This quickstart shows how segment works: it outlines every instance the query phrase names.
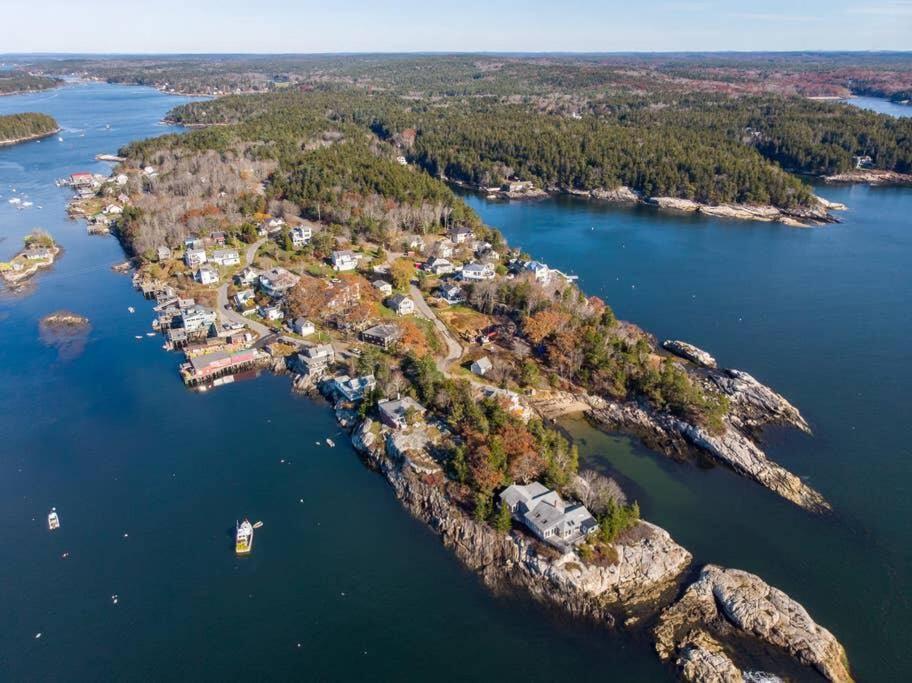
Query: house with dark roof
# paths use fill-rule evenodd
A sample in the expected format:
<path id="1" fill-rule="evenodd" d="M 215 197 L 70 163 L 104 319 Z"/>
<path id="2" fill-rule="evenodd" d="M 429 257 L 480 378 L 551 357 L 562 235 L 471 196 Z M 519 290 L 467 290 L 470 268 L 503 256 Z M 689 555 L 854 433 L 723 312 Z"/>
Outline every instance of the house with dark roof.
<path id="1" fill-rule="evenodd" d="M 362 331 L 361 336 L 364 341 L 380 347 L 384 349 L 387 349 L 397 342 L 401 335 L 401 332 L 398 326 L 393 324 L 379 324 Z"/>
<path id="2" fill-rule="evenodd" d="M 500 500 L 509 508 L 512 518 L 521 523 L 540 539 L 558 547 L 563 548 L 579 543 L 589 534 L 597 531 L 598 523 L 589 511 L 580 503 L 569 503 L 563 500 L 559 494 L 538 482 L 533 482 L 527 485 L 512 484 L 500 494 Z"/>

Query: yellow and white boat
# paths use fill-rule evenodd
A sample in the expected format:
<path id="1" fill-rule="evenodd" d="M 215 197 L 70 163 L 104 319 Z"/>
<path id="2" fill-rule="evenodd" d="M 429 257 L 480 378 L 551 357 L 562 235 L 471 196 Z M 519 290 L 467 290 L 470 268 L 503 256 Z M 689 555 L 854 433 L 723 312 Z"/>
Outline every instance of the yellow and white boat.
<path id="1" fill-rule="evenodd" d="M 52 508 L 52 509 L 48 515 L 48 526 L 51 531 L 58 529 L 60 527 L 60 523 L 58 513 L 56 512 L 56 508 Z"/>
<path id="2" fill-rule="evenodd" d="M 250 553 L 252 549 L 254 530 L 253 525 L 245 518 L 242 522 L 236 525 L 236 551 L 237 555 L 246 555 Z"/>

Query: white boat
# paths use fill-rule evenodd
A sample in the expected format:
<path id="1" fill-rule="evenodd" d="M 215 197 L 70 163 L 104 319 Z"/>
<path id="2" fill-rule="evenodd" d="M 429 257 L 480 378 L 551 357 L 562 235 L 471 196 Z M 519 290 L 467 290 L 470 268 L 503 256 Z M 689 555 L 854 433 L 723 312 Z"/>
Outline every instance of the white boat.
<path id="1" fill-rule="evenodd" d="M 128 308 L 128 312 L 132 314 L 133 313 L 135 312 L 135 308 L 131 306 L 129 307 Z"/>
<path id="2" fill-rule="evenodd" d="M 135 337 L 137 340 L 141 340 L 143 338 L 142 335 L 135 335 Z"/>
<path id="3" fill-rule="evenodd" d="M 245 518 L 242 522 L 236 525 L 236 554 L 241 555 L 246 555 L 250 553 L 252 548 L 254 530 L 249 520 Z"/>
<path id="4" fill-rule="evenodd" d="M 327 437 L 326 442 L 329 447 L 334 447 L 335 445 L 334 441 L 332 439 L 328 438 Z"/>
<path id="5" fill-rule="evenodd" d="M 51 531 L 58 529 L 60 527 L 60 523 L 58 513 L 56 512 L 56 508 L 52 508 L 52 509 L 48 515 L 48 526 Z"/>

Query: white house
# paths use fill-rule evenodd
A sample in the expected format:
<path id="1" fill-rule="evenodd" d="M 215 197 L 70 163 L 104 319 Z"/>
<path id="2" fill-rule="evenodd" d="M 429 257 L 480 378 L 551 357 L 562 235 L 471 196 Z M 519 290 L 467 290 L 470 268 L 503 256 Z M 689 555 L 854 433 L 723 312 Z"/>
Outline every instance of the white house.
<path id="1" fill-rule="evenodd" d="M 358 258 L 351 250 L 332 251 L 332 265 L 334 270 L 342 272 L 343 271 L 350 271 L 356 269 L 358 262 Z"/>
<path id="2" fill-rule="evenodd" d="M 282 218 L 271 218 L 261 223 L 257 234 L 262 237 L 279 232 L 286 224 Z"/>
<path id="3" fill-rule="evenodd" d="M 385 296 L 391 295 L 393 291 L 392 285 L 388 282 L 378 279 L 373 282 L 372 286 Z"/>
<path id="4" fill-rule="evenodd" d="M 549 489 L 538 482 L 533 482 L 527 485 L 512 484 L 500 494 L 501 501 L 506 504 L 515 520 L 523 524 L 540 539 L 558 546 L 572 545 L 580 542 L 589 534 L 597 530 L 598 523 L 588 510 L 581 503 L 566 503 L 558 493 Z"/>
<path id="5" fill-rule="evenodd" d="M 216 284 L 219 280 L 219 276 L 218 272 L 214 267 L 207 265 L 203 265 L 195 272 L 194 276 L 195 280 L 201 284 L 206 285 Z"/>
<path id="6" fill-rule="evenodd" d="M 439 276 L 453 273 L 456 269 L 453 263 L 447 259 L 442 257 L 433 257 L 426 262 L 425 267 L 426 271 Z"/>
<path id="7" fill-rule="evenodd" d="M 315 327 L 313 323 L 303 318 L 298 318 L 293 321 L 292 326 L 293 332 L 301 336 L 308 336 L 315 333 Z"/>
<path id="8" fill-rule="evenodd" d="M 361 377 L 352 378 L 347 375 L 343 375 L 334 379 L 332 387 L 349 401 L 356 401 L 360 400 L 368 393 L 372 391 L 376 386 L 376 380 L 373 374 L 369 374 Z"/>
<path id="9" fill-rule="evenodd" d="M 462 244 L 473 238 L 474 236 L 473 232 L 468 227 L 462 226 L 454 226 L 449 231 L 449 236 L 453 243 L 458 244 Z"/>
<path id="10" fill-rule="evenodd" d="M 237 285 L 246 286 L 251 285 L 257 282 L 262 273 L 261 271 L 255 268 L 249 266 L 247 267 L 233 277 Z"/>
<path id="11" fill-rule="evenodd" d="M 415 305 L 412 299 L 403 295 L 399 294 L 388 299 L 386 303 L 387 307 L 394 311 L 401 316 L 414 314 L 415 310 Z"/>
<path id="12" fill-rule="evenodd" d="M 207 255 L 204 249 L 193 248 L 189 248 L 185 251 L 184 258 L 185 264 L 189 267 L 194 267 L 199 266 L 207 262 Z"/>
<path id="13" fill-rule="evenodd" d="M 532 273 L 537 281 L 544 285 L 548 284 L 551 280 L 552 275 L 552 271 L 546 264 L 536 261 L 529 261 L 524 264 L 524 269 Z"/>
<path id="14" fill-rule="evenodd" d="M 435 255 L 441 258 L 449 259 L 453 257 L 455 250 L 455 244 L 447 238 L 443 238 L 437 242 L 434 248 Z"/>
<path id="15" fill-rule="evenodd" d="M 259 283 L 264 292 L 272 297 L 281 297 L 289 290 L 296 285 L 300 278 L 281 267 L 276 267 L 264 273 L 259 276 Z"/>
<path id="16" fill-rule="evenodd" d="M 471 372 L 479 376 L 484 376 L 493 369 L 493 365 L 491 361 L 488 357 L 483 357 L 476 360 L 471 363 L 470 368 Z"/>
<path id="17" fill-rule="evenodd" d="M 246 308 L 247 304 L 254 299 L 254 293 L 252 289 L 246 289 L 236 293 L 233 298 L 233 300 L 237 308 L 241 309 Z"/>
<path id="18" fill-rule="evenodd" d="M 209 308 L 199 305 L 194 304 L 182 310 L 181 317 L 184 329 L 189 333 L 196 332 L 202 330 L 207 330 L 216 323 L 217 316 L 216 312 Z"/>
<path id="19" fill-rule="evenodd" d="M 119 215 L 123 213 L 123 208 L 116 204 L 109 204 L 103 209 L 102 213 L 109 215 Z"/>
<path id="20" fill-rule="evenodd" d="M 225 267 L 239 265 L 240 263 L 240 257 L 238 251 L 234 249 L 221 249 L 213 252 L 211 260 L 217 264 Z"/>
<path id="21" fill-rule="evenodd" d="M 284 314 L 279 306 L 271 305 L 269 306 L 259 306 L 257 310 L 260 317 L 268 321 L 279 321 L 284 318 Z"/>
<path id="22" fill-rule="evenodd" d="M 312 228 L 308 226 L 296 226 L 291 231 L 291 236 L 294 248 L 296 249 L 300 249 L 307 245 L 311 241 L 313 234 Z"/>
<path id="23" fill-rule="evenodd" d="M 495 276 L 495 271 L 489 264 L 471 263 L 462 268 L 461 274 L 462 280 L 473 281 L 479 281 L 493 279 Z"/>

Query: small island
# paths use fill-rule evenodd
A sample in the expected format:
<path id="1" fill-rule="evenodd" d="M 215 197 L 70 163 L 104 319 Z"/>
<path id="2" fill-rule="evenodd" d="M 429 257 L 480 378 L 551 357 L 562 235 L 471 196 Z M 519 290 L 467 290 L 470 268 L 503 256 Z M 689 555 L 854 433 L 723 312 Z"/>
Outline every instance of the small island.
<path id="1" fill-rule="evenodd" d="M 61 130 L 56 120 L 49 115 L 33 112 L 15 114 L 0 116 L 0 146 L 8 146 L 39 139 L 55 134 Z"/>
<path id="2" fill-rule="evenodd" d="M 35 274 L 41 269 L 50 267 L 55 261 L 60 252 L 60 248 L 48 232 L 40 229 L 36 229 L 24 238 L 24 249 L 17 254 L 9 262 L 0 262 L 0 275 L 7 284 L 11 286 L 20 284 Z"/>

